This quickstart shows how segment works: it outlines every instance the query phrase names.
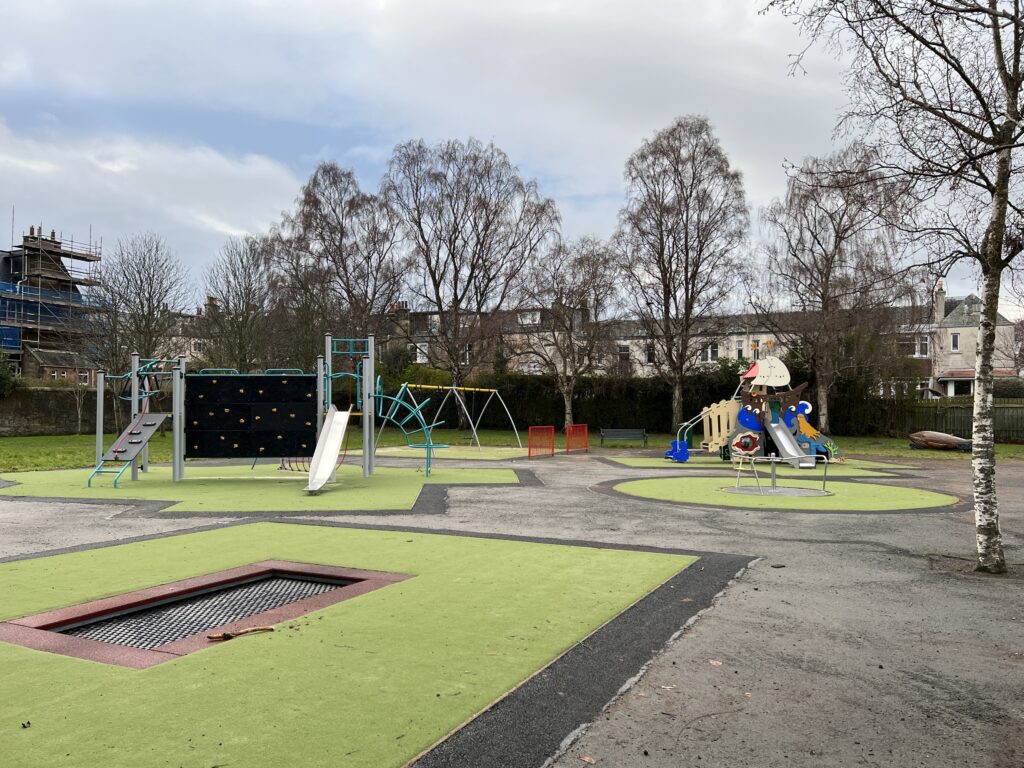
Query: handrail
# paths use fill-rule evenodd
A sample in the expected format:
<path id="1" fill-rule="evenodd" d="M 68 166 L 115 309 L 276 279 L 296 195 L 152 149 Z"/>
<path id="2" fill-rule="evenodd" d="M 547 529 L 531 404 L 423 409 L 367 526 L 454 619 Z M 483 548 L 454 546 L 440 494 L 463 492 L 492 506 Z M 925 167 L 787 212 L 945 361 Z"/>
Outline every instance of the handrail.
<path id="1" fill-rule="evenodd" d="M 731 452 L 730 456 L 731 460 L 737 467 L 737 475 L 735 487 L 739 488 L 739 482 L 743 468 L 743 461 L 749 462 L 751 471 L 759 490 L 763 494 L 756 468 L 756 462 L 771 464 L 771 492 L 776 491 L 776 467 L 782 463 L 791 464 L 793 457 L 780 457 L 773 454 L 769 456 L 757 456 Z M 822 491 L 827 491 L 828 467 L 831 462 L 827 456 L 816 454 L 810 455 L 815 461 L 815 470 L 820 460 L 824 465 L 824 471 L 822 481 Z"/>
<path id="2" fill-rule="evenodd" d="M 233 368 L 204 368 L 197 373 L 202 374 L 210 374 L 233 375 L 238 375 L 239 373 L 237 369 Z"/>

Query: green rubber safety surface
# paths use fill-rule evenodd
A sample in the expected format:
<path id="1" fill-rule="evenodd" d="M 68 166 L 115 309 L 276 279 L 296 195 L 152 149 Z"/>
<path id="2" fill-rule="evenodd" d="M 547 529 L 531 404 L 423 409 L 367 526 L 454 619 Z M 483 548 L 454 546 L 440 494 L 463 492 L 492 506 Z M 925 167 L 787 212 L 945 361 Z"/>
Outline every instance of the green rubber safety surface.
<path id="1" fill-rule="evenodd" d="M 436 449 L 433 453 L 433 460 L 472 460 L 495 461 L 508 460 L 527 457 L 528 453 L 527 448 L 489 446 L 485 445 L 478 448 L 474 445 L 461 445 Z M 377 449 L 377 456 L 423 459 L 424 450 L 401 446 L 381 447 Z"/>
<path id="2" fill-rule="evenodd" d="M 664 478 L 627 481 L 615 485 L 614 490 L 631 496 L 671 502 L 751 509 L 778 509 L 802 511 L 875 511 L 921 509 L 945 506 L 958 502 L 958 497 L 921 489 L 859 482 L 829 483 L 827 489 L 832 495 L 819 497 L 768 496 L 729 493 L 722 489 L 732 485 L 733 481 L 724 477 L 670 477 Z M 822 483 L 811 480 L 787 480 L 780 485 L 797 488 L 820 489 Z M 753 477 L 743 478 L 742 486 L 754 486 Z M 761 484 L 768 485 L 763 478 Z"/>
<path id="3" fill-rule="evenodd" d="M 427 479 L 421 468 L 399 468 L 377 467 L 373 476 L 363 479 L 359 465 L 344 465 L 338 470 L 339 483 L 327 485 L 319 494 L 311 495 L 304 492 L 308 477 L 306 473 L 279 470 L 277 464 L 266 463 L 251 469 L 248 465 L 204 466 L 186 464 L 185 481 L 173 483 L 169 467 L 152 467 L 148 473 L 140 473 L 138 481 L 130 481 L 130 471 L 125 473 L 115 490 L 111 476 L 96 476 L 92 488 L 87 487 L 88 470 L 79 469 L 7 473 L 2 478 L 19 484 L 0 490 L 0 495 L 122 500 L 175 501 L 166 511 L 177 512 L 296 512 L 411 509 L 424 484 L 514 484 L 519 482 L 514 471 L 505 469 L 468 469 L 437 467 Z"/>
<path id="4" fill-rule="evenodd" d="M 708 456 L 696 456 L 690 458 L 687 462 L 681 463 L 662 458 L 640 457 L 610 457 L 611 461 L 633 468 L 686 469 L 697 470 L 718 469 L 735 471 L 735 466 L 716 457 Z M 912 469 L 906 465 L 902 465 L 855 459 L 829 464 L 828 477 L 884 477 L 893 476 L 884 470 Z M 822 477 L 824 473 L 823 465 L 819 464 L 814 470 L 795 468 L 787 464 L 779 464 L 776 471 L 779 476 L 804 477 Z M 764 476 L 770 476 L 770 464 L 758 463 L 758 473 Z"/>
<path id="5" fill-rule="evenodd" d="M 596 629 L 695 560 L 685 556 L 475 538 L 266 523 L 257 523 L 0 565 L 0 618 L 7 619 L 267 559 L 281 559 L 410 574 L 414 577 L 279 625 L 276 632 L 246 636 L 140 671 L 0 643 L 3 694 L 0 701 L 0 753 L 4 767 L 72 765 L 78 768 L 148 768 L 152 766 L 337 766 L 345 768 L 401 766 L 460 726 Z"/>

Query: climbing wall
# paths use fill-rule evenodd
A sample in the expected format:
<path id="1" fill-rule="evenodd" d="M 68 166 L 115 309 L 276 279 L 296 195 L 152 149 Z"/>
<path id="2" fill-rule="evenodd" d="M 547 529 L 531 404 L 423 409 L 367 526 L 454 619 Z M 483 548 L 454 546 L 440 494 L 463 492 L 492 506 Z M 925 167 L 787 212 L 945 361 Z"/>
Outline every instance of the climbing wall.
<path id="1" fill-rule="evenodd" d="M 185 431 L 185 458 L 312 457 L 316 444 L 316 375 L 255 375 L 191 374 L 186 376 Z"/>

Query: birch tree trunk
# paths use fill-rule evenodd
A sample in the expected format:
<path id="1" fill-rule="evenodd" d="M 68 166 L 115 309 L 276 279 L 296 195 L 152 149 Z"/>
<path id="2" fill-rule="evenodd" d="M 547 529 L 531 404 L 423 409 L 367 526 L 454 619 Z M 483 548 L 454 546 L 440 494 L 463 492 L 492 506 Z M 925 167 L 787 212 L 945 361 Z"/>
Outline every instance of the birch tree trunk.
<path id="1" fill-rule="evenodd" d="M 565 384 L 561 387 L 564 404 L 564 428 L 574 423 L 573 406 L 573 401 L 574 387 L 569 384 Z"/>
<path id="2" fill-rule="evenodd" d="M 998 515 L 998 501 L 995 483 L 996 466 L 994 441 L 993 366 L 992 360 L 995 347 L 996 324 L 1001 278 L 1001 270 L 991 267 L 984 276 L 983 304 L 977 347 L 973 412 L 973 432 L 972 451 L 974 506 L 977 547 L 977 561 L 976 570 L 991 573 L 1006 573 L 1006 566 Z"/>
<path id="3" fill-rule="evenodd" d="M 826 435 L 830 432 L 829 395 L 832 383 L 832 376 L 828 373 L 816 372 L 817 415 L 818 429 Z"/>

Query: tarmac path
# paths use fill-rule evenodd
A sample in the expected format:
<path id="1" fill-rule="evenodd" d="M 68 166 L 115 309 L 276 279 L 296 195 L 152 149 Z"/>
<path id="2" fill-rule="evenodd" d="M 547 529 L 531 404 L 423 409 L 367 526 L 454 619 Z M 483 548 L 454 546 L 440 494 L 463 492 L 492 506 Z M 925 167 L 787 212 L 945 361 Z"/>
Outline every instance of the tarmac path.
<path id="1" fill-rule="evenodd" d="M 761 557 L 689 630 L 658 653 L 642 678 L 608 707 L 550 766 L 757 766 L 899 766 L 1020 768 L 1024 763 L 1024 463 L 1004 461 L 998 471 L 1002 525 L 1011 574 L 995 577 L 972 573 L 973 520 L 967 503 L 939 511 L 845 514 L 717 509 L 647 501 L 609 493 L 601 485 L 615 479 L 668 476 L 663 470 L 613 466 L 591 455 L 487 464 L 533 470 L 539 484 L 522 487 L 449 487 L 444 514 L 331 515 L 330 523 L 352 522 L 644 545 L 754 555 Z M 181 519 L 156 516 L 144 507 L 0 499 L 0 558 L 227 522 L 228 518 Z M 949 492 L 969 501 L 971 469 L 967 461 L 911 461 L 919 468 L 887 482 Z M 403 465 L 403 461 L 382 459 L 381 464 Z"/>

